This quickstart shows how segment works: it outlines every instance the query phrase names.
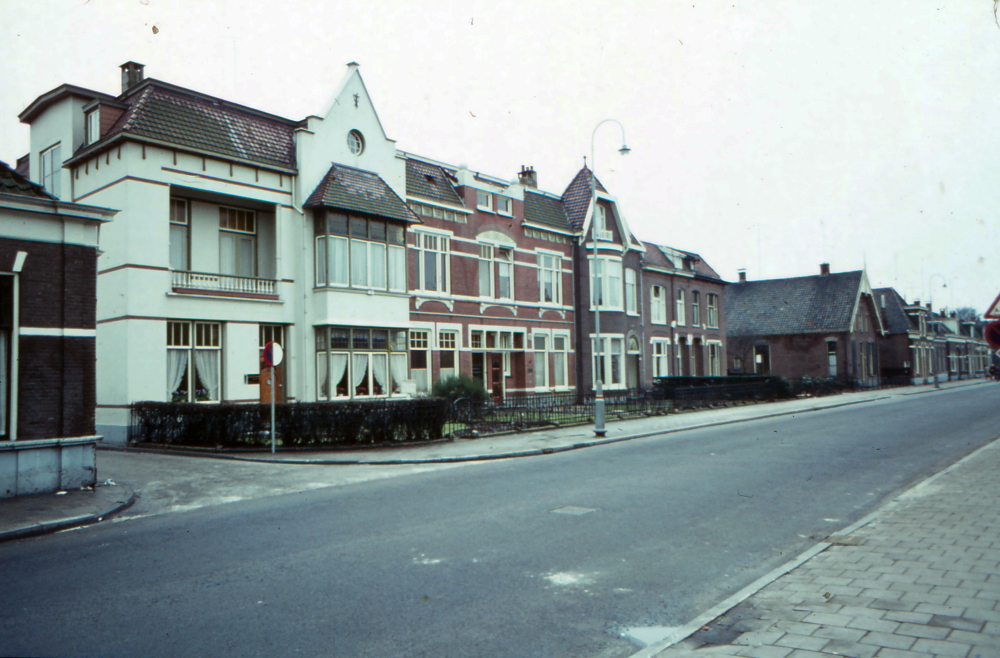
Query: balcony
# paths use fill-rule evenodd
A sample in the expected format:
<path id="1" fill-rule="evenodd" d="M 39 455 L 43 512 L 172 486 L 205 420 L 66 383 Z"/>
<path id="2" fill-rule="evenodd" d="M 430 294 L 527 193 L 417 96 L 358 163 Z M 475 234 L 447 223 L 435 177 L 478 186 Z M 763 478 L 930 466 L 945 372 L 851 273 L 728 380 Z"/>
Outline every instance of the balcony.
<path id="1" fill-rule="evenodd" d="M 595 231 L 596 240 L 601 241 L 606 241 L 610 242 L 613 238 L 612 232 L 610 230 L 602 229 L 597 228 Z"/>
<path id="2" fill-rule="evenodd" d="M 232 275 L 174 270 L 172 273 L 172 288 L 174 292 L 234 297 L 242 297 L 264 299 L 277 299 L 276 285 L 278 281 L 270 279 L 236 276 Z"/>

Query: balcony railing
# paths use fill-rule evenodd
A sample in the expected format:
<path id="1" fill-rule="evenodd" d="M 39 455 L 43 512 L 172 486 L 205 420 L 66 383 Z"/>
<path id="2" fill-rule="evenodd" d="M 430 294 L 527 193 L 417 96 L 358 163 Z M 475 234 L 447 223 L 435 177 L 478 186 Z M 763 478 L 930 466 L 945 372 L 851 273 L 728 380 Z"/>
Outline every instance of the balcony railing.
<path id="1" fill-rule="evenodd" d="M 612 241 L 613 237 L 611 230 L 601 229 L 596 229 L 595 233 L 597 240 L 604 241 Z"/>
<path id="2" fill-rule="evenodd" d="M 276 280 L 220 274 L 184 271 L 172 271 L 172 289 L 187 289 L 255 295 L 276 295 Z"/>

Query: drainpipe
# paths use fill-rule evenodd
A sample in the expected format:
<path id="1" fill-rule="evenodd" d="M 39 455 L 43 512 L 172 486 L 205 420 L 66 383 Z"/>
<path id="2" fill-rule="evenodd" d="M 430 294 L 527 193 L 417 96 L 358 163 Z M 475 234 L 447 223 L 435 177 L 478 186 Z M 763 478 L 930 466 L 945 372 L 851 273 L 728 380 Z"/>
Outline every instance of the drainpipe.
<path id="1" fill-rule="evenodd" d="M 12 270 L 14 274 L 13 291 L 12 328 L 10 370 L 10 386 L 9 441 L 17 441 L 18 415 L 19 371 L 19 332 L 20 328 L 19 307 L 19 297 L 20 275 L 28 253 L 24 251 L 18 251 L 16 255 Z"/>

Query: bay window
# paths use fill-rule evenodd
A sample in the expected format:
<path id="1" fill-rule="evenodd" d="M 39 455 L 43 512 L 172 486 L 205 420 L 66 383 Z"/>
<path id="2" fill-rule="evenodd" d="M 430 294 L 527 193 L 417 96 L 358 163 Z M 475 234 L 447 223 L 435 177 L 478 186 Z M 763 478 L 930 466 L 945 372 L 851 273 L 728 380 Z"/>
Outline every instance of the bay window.
<path id="1" fill-rule="evenodd" d="M 218 402 L 221 398 L 221 324 L 209 322 L 167 321 L 167 396 L 169 400 L 177 402 Z"/>
<path id="2" fill-rule="evenodd" d="M 345 287 L 406 292 L 406 272 L 405 227 L 380 221 L 330 212 L 321 226 L 324 232 L 316 237 L 316 286 Z"/>
<path id="3" fill-rule="evenodd" d="M 406 331 L 391 329 L 335 327 L 316 327 L 316 340 L 317 399 L 345 399 L 363 397 L 387 396 L 401 393 L 401 383 L 407 379 L 406 348 Z"/>

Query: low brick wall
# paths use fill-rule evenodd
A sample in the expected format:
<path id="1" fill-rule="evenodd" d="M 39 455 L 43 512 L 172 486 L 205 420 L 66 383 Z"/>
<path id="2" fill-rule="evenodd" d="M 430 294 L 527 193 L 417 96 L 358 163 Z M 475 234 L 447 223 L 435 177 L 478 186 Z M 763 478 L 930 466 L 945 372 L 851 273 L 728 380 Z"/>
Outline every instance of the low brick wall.
<path id="1" fill-rule="evenodd" d="M 81 488 L 94 485 L 96 481 L 96 445 L 101 439 L 100 435 L 70 438 L 29 440 L 9 442 L 0 442 L 0 498 Z"/>

